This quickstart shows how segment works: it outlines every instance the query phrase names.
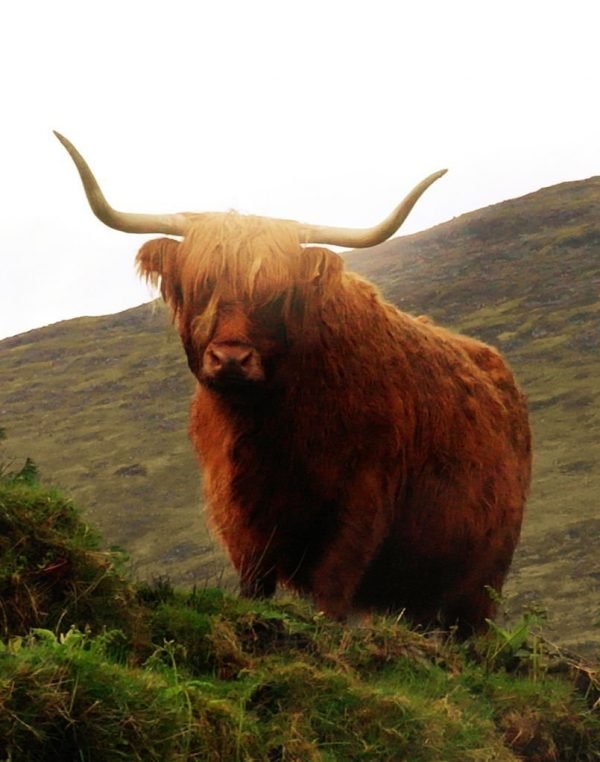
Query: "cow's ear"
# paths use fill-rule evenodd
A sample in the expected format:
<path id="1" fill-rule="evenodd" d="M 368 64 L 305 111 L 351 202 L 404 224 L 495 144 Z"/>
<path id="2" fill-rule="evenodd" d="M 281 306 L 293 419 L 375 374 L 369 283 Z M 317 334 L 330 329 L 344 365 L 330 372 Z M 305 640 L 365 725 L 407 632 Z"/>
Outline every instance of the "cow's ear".
<path id="1" fill-rule="evenodd" d="M 172 268 L 176 258 L 179 242 L 170 238 L 161 238 L 148 241 L 142 246 L 137 255 L 136 261 L 139 274 L 153 284 L 158 285 L 160 279 L 167 275 Z"/>
<path id="2" fill-rule="evenodd" d="M 311 247 L 304 250 L 309 256 L 305 257 L 306 262 L 305 265 L 309 270 L 307 279 L 321 288 L 327 289 L 331 284 L 338 283 L 341 279 L 344 268 L 344 261 L 340 255 L 322 247 Z M 312 257 L 312 261 L 308 260 Z"/>

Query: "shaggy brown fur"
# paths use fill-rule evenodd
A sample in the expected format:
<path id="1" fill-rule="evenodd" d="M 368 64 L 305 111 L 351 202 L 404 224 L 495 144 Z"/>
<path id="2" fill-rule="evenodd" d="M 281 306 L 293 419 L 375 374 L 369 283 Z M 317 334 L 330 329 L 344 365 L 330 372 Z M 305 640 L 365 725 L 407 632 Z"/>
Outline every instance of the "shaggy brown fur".
<path id="1" fill-rule="evenodd" d="M 206 498 L 211 519 L 241 577 L 244 594 L 272 595 L 278 583 L 312 594 L 319 608 L 341 620 L 354 610 L 405 610 L 415 622 L 458 624 L 462 632 L 480 629 L 495 610 L 486 585 L 500 591 L 518 539 L 530 475 L 530 435 L 525 402 L 505 362 L 494 349 L 466 337 L 454 335 L 423 318 L 414 318 L 385 303 L 373 285 L 344 270 L 342 258 L 324 248 L 300 246 L 293 225 L 231 214 L 204 216 L 182 243 L 164 238 L 144 244 L 137 258 L 141 272 L 161 285 L 162 295 L 172 308 L 192 370 L 200 381 L 192 404 L 190 433 L 204 472 Z"/>

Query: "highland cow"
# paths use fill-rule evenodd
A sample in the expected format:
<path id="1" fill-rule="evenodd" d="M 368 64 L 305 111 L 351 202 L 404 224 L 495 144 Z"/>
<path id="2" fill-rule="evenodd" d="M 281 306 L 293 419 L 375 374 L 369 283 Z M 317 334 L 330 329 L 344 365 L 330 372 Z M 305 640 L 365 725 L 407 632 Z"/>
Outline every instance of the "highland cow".
<path id="1" fill-rule="evenodd" d="M 530 479 L 531 446 L 526 403 L 505 361 L 493 348 L 404 313 L 387 303 L 372 284 L 345 270 L 343 257 L 319 245 L 370 246 L 392 236 L 421 194 L 443 171 L 424 180 L 385 221 L 366 231 L 326 228 L 235 214 L 142 215 L 117 212 L 108 205 L 85 161 L 65 138 L 60 138 L 79 169 L 93 211 L 107 225 L 129 232 L 160 232 L 184 237 L 155 239 L 143 245 L 137 257 L 140 273 L 158 285 L 177 325 L 190 367 L 198 382 L 191 409 L 190 434 L 201 465 L 209 518 L 240 576 L 244 596 L 271 596 L 280 584 L 312 596 L 318 608 L 339 621 L 356 612 L 404 610 L 414 623 L 456 625 L 463 635 L 482 628 L 495 609 L 489 587 L 500 592 L 517 543 Z"/>

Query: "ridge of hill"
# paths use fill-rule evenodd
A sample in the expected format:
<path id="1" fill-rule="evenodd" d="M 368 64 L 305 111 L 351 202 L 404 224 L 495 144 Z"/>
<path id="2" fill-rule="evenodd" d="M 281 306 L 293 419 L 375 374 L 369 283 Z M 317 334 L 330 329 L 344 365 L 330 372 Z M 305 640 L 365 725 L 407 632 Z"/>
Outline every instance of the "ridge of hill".
<path id="1" fill-rule="evenodd" d="M 418 234 L 391 240 L 368 251 L 347 253 L 348 267 L 377 282 L 385 296 L 406 311 L 429 314 L 437 321 L 498 346 L 507 356 L 529 398 L 534 428 L 534 483 L 520 546 L 506 590 L 510 609 L 518 612 L 524 605 L 541 604 L 549 609 L 548 633 L 562 643 L 586 651 L 599 652 L 600 524 L 600 389 L 596 379 L 600 376 L 600 177 L 551 187 L 465 215 Z M 222 555 L 206 533 L 199 508 L 199 477 L 186 434 L 188 405 L 193 385 L 179 342 L 161 307 L 146 305 L 111 316 L 70 320 L 0 341 L 0 424 L 8 430 L 10 450 L 16 458 L 33 457 L 44 475 L 69 490 L 109 541 L 127 548 L 139 577 L 167 574 L 179 584 L 232 579 Z"/>

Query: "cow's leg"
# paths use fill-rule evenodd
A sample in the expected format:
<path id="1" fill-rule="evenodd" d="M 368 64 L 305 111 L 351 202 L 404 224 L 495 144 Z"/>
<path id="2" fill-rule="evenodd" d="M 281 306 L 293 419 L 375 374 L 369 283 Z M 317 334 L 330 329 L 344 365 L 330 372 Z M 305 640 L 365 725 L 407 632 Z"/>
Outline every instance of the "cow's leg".
<path id="1" fill-rule="evenodd" d="M 457 625 L 459 636 L 468 638 L 471 634 L 487 630 L 487 620 L 493 619 L 496 613 L 498 596 L 501 592 L 503 583 L 509 567 L 511 558 L 511 551 L 509 547 L 502 552 L 501 557 L 495 560 L 489 558 L 489 552 L 483 557 L 473 559 L 473 570 L 471 574 L 466 574 L 449 594 L 444 609 L 444 623 L 448 626 Z M 514 544 L 511 540 L 509 545 Z"/>
<path id="2" fill-rule="evenodd" d="M 261 570 L 249 567 L 240 571 L 240 591 L 242 596 L 250 598 L 269 598 L 273 596 L 275 592 L 277 583 L 277 576 L 274 569 L 268 570 Z"/>
<path id="3" fill-rule="evenodd" d="M 312 579 L 312 591 L 316 606 L 334 619 L 345 620 L 352 612 L 353 598 L 367 568 L 375 556 L 390 527 L 392 511 L 391 501 L 382 494 L 381 482 L 375 472 L 363 472 L 352 483 L 345 505 L 340 509 L 339 522 L 333 537 L 314 571 Z"/>
<path id="4" fill-rule="evenodd" d="M 220 537 L 232 563 L 240 578 L 240 592 L 244 597 L 255 598 L 263 597 L 267 598 L 272 596 L 275 592 L 277 584 L 277 570 L 272 545 L 273 540 L 272 536 L 265 539 L 260 533 L 249 534 L 238 520 L 227 523 L 223 521 L 221 527 L 217 527 Z"/>
<path id="5" fill-rule="evenodd" d="M 240 576 L 240 592 L 244 597 L 257 598 L 262 597 L 267 598 L 272 596 L 275 592 L 277 584 L 277 574 L 275 565 L 266 550 L 254 547 L 239 548 L 230 549 L 232 561 Z"/>
<path id="6" fill-rule="evenodd" d="M 487 629 L 487 620 L 492 619 L 496 613 L 497 601 L 510 565 L 520 526 L 520 503 L 515 503 L 514 509 L 502 509 L 497 503 L 488 523 L 477 526 L 472 516 L 477 514 L 476 510 L 463 514 L 465 518 L 461 526 L 462 531 L 468 530 L 469 552 L 463 555 L 445 559 L 446 570 L 454 567 L 454 573 L 443 591 L 440 608 L 441 619 L 446 627 L 458 626 L 458 636 L 465 637 Z M 455 498 L 454 505 L 459 506 L 459 498 Z M 452 543 L 446 541 L 446 547 L 452 547 Z M 460 547 L 460 543 L 455 543 L 455 549 Z M 486 515 L 480 509 L 479 514 Z"/>

